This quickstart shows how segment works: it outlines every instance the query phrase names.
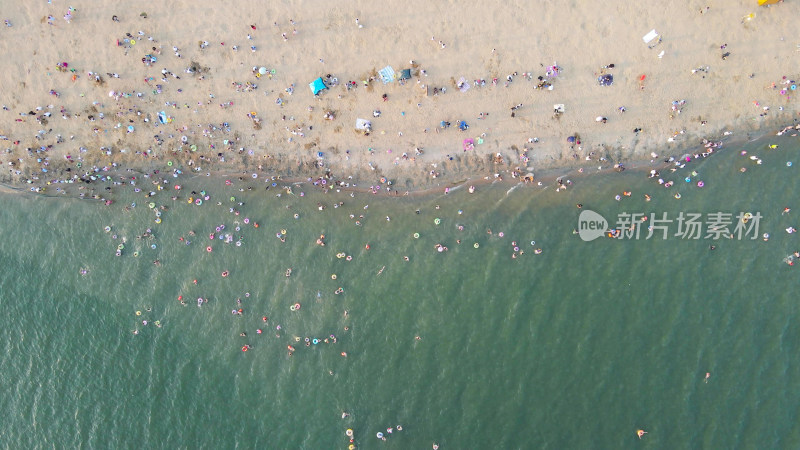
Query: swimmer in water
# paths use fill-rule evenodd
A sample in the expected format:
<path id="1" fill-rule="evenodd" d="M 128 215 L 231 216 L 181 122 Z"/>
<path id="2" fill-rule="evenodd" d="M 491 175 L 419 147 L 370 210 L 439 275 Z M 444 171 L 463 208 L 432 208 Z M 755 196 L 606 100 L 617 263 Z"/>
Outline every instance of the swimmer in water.
<path id="1" fill-rule="evenodd" d="M 782 213 L 782 214 L 786 214 L 790 212 L 791 210 L 790 208 L 786 207 L 785 207 Z"/>
<path id="2" fill-rule="evenodd" d="M 342 411 L 342 413 L 341 418 L 344 419 L 350 416 L 350 414 L 345 411 Z"/>
<path id="3" fill-rule="evenodd" d="M 706 373 L 704 379 L 704 383 L 708 383 L 708 379 L 709 379 L 711 375 L 710 373 Z"/>

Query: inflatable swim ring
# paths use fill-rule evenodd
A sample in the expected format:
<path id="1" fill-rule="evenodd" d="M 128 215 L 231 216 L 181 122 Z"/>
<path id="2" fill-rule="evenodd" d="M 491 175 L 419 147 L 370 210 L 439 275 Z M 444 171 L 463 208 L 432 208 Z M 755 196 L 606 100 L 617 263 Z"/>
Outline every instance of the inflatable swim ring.
<path id="1" fill-rule="evenodd" d="M 479 244 L 478 243 L 474 243 L 473 247 L 476 249 L 480 248 L 479 247 Z"/>
<path id="2" fill-rule="evenodd" d="M 437 226 L 438 225 L 441 223 L 441 220 L 438 218 L 435 218 L 434 222 Z"/>
<path id="3" fill-rule="evenodd" d="M 702 188 L 703 186 L 704 188 L 704 183 L 701 179 L 701 181 L 698 181 L 697 186 Z"/>
<path id="4" fill-rule="evenodd" d="M 167 165 L 171 167 L 173 164 L 173 162 L 172 161 L 168 161 Z"/>
<path id="5" fill-rule="evenodd" d="M 151 202 L 148 205 L 149 208 L 152 209 L 155 207 L 155 203 Z"/>
<path id="6" fill-rule="evenodd" d="M 674 196 L 674 198 L 679 199 L 681 198 L 681 194 L 680 193 L 676 193 Z"/>
<path id="7" fill-rule="evenodd" d="M 417 239 L 420 237 L 419 233 L 414 233 L 413 236 L 416 240 Z"/>
<path id="8" fill-rule="evenodd" d="M 139 252 L 137 251 L 136 250 L 133 254 L 134 257 L 138 257 L 139 256 Z"/>
<path id="9" fill-rule="evenodd" d="M 347 435 L 345 436 L 352 437 L 353 435 L 353 430 L 351 429 L 347 429 L 345 434 Z"/>
<path id="10" fill-rule="evenodd" d="M 198 206 L 202 205 L 203 202 L 202 199 L 199 198 L 195 200 L 195 204 Z"/>
<path id="11" fill-rule="evenodd" d="M 319 341 L 317 338 L 314 338 L 312 341 L 313 344 L 316 345 L 320 342 Z"/>
<path id="12" fill-rule="evenodd" d="M 162 219 L 159 217 L 158 216 L 155 220 L 156 225 L 157 224 L 161 224 L 162 223 Z"/>
<path id="13" fill-rule="evenodd" d="M 137 310 L 136 313 L 137 316 L 141 316 L 142 312 Z"/>
<path id="14" fill-rule="evenodd" d="M 151 247 L 151 249 L 155 249 L 157 248 L 156 244 L 152 244 Z"/>
<path id="15" fill-rule="evenodd" d="M 207 249 L 207 252 L 211 253 L 213 250 L 211 246 L 207 246 L 206 251 Z"/>
<path id="16" fill-rule="evenodd" d="M 290 307 L 290 311 L 296 311 L 296 309 L 294 305 L 291 305 Z"/>
<path id="17" fill-rule="evenodd" d="M 298 311 L 302 308 L 301 307 L 300 303 L 296 303 L 294 306 L 296 311 Z"/>
<path id="18" fill-rule="evenodd" d="M 282 235 L 286 235 L 287 234 L 287 230 L 283 229 L 282 228 L 281 233 Z"/>
<path id="19" fill-rule="evenodd" d="M 332 280 L 336 280 L 337 279 L 337 275 L 336 274 L 332 274 L 331 277 Z"/>
<path id="20" fill-rule="evenodd" d="M 111 227 L 109 226 L 107 226 L 104 228 L 105 232 L 109 232 L 111 231 Z"/>

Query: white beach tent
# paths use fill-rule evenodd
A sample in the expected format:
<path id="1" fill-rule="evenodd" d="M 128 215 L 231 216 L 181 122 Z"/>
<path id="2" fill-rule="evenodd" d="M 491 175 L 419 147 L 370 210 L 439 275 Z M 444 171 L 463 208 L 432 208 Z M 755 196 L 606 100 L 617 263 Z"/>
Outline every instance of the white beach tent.
<path id="1" fill-rule="evenodd" d="M 645 44 L 648 44 L 655 39 L 658 35 L 657 30 L 653 29 L 642 38 Z"/>
<path id="2" fill-rule="evenodd" d="M 356 129 L 359 130 L 367 131 L 367 130 L 371 129 L 371 122 L 365 119 L 357 118 L 355 126 Z"/>
<path id="3" fill-rule="evenodd" d="M 650 32 L 643 36 L 643 40 L 645 44 L 647 44 L 649 49 L 654 48 L 662 42 L 662 38 L 654 28 Z"/>

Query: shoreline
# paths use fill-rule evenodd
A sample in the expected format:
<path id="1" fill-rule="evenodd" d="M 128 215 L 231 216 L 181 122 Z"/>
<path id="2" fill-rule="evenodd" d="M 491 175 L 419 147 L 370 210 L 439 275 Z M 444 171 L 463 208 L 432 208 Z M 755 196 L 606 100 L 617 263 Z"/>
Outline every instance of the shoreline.
<path id="1" fill-rule="evenodd" d="M 114 184 L 123 189 L 133 177 L 139 177 L 167 191 L 168 187 L 184 183 L 199 184 L 202 179 L 207 178 L 213 183 L 225 184 L 223 180 L 232 180 L 233 184 L 251 181 L 281 190 L 291 187 L 306 187 L 326 193 L 369 193 L 383 197 L 400 197 L 423 198 L 430 196 L 446 194 L 452 191 L 473 187 L 477 190 L 484 186 L 502 185 L 512 188 L 522 186 L 527 189 L 545 190 L 554 187 L 565 190 L 575 182 L 583 182 L 597 176 L 609 176 L 626 170 L 647 176 L 646 171 L 653 170 L 659 171 L 677 166 L 684 157 L 691 156 L 691 164 L 706 146 L 700 145 L 682 147 L 674 154 L 660 155 L 656 158 L 616 163 L 605 161 L 598 167 L 594 165 L 599 161 L 592 161 L 592 170 L 579 171 L 578 165 L 554 167 L 540 172 L 533 181 L 527 182 L 518 177 L 477 174 L 457 180 L 442 180 L 435 186 L 426 186 L 401 192 L 390 189 L 390 185 L 382 185 L 378 190 L 376 183 L 367 186 L 355 179 L 348 183 L 333 176 L 326 178 L 318 173 L 316 177 L 286 177 L 246 171 L 231 171 L 217 170 L 204 173 L 191 173 L 173 177 L 171 173 L 156 169 L 158 173 L 131 170 L 106 172 L 91 183 L 53 183 L 9 184 L 4 181 L 0 182 L 0 191 L 21 195 L 34 194 L 52 198 L 63 196 L 93 201 L 91 197 L 77 197 L 75 190 L 91 186 L 93 190 L 105 186 L 110 189 L 108 198 L 101 196 L 93 200 L 113 200 L 113 190 L 108 184 L 117 179 Z M 769 145 L 768 140 L 779 132 L 783 134 L 795 130 L 800 130 L 800 123 L 782 127 L 779 131 L 765 130 L 756 135 L 732 136 L 715 141 L 708 141 L 708 145 L 714 145 L 712 151 L 702 157 L 712 157 L 716 151 L 731 152 L 731 148 L 764 139 L 764 145 Z M 319 183 L 322 179 L 330 180 L 331 185 Z M 136 183 L 131 186 L 140 187 L 144 190 L 144 184 Z M 506 168 L 502 175 L 508 175 L 512 169 Z M 795 132 L 790 136 L 797 136 L 800 132 Z M 51 190 L 43 189 L 49 186 Z"/>

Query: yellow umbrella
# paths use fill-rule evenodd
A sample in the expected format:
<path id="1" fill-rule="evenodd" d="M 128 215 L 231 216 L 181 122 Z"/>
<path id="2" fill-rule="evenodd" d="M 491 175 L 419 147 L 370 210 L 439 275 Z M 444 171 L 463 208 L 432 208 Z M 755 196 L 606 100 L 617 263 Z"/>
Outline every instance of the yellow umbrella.
<path id="1" fill-rule="evenodd" d="M 761 6 L 769 5 L 778 3 L 778 2 L 782 0 L 758 0 L 758 5 Z"/>

